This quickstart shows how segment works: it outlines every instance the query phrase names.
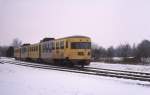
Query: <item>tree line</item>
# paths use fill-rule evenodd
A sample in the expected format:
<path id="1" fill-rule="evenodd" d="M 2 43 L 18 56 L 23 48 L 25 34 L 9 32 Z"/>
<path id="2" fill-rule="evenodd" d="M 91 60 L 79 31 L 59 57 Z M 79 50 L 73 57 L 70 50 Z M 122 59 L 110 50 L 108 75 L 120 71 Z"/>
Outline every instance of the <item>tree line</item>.
<path id="1" fill-rule="evenodd" d="M 135 61 L 140 61 L 142 57 L 143 58 L 147 58 L 150 57 L 150 41 L 148 40 L 143 40 L 142 42 L 137 45 L 133 44 L 132 46 L 129 44 L 122 44 L 118 46 L 115 48 L 112 46 L 108 47 L 110 48 L 105 48 L 101 46 L 95 45 L 97 44 L 92 44 L 92 59 L 94 60 L 98 60 L 102 58 L 105 58 L 110 59 L 114 57 L 130 58 L 132 58 L 134 62 Z"/>

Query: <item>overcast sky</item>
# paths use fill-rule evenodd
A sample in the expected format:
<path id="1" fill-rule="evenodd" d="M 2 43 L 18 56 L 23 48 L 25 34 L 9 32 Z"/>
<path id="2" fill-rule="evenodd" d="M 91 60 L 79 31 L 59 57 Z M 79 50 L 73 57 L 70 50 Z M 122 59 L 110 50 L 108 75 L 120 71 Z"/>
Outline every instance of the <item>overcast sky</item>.
<path id="1" fill-rule="evenodd" d="M 45 37 L 53 37 L 57 38 L 64 37 L 72 35 L 83 35 L 91 37 L 92 41 L 102 46 L 107 47 L 112 45 L 116 46 L 122 43 L 128 43 L 132 44 L 141 42 L 144 38 L 150 40 L 150 0 L 0 0 L 0 45 L 7 45 L 11 44 L 14 38 L 18 38 L 24 42 L 35 43 Z"/>

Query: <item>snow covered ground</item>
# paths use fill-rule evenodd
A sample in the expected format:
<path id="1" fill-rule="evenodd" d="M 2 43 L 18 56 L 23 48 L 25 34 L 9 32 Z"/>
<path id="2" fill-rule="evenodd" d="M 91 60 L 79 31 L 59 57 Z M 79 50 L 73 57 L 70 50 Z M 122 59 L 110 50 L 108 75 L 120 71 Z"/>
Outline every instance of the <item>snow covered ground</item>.
<path id="1" fill-rule="evenodd" d="M 91 65 L 90 63 L 89 67 L 102 68 L 108 69 L 121 70 L 131 71 L 144 72 L 150 73 L 150 64 L 144 65 L 134 65 L 130 64 L 132 65 L 128 64 L 118 64 L 114 63 L 114 64 L 109 63 L 95 62 L 91 62 Z"/>
<path id="2" fill-rule="evenodd" d="M 124 79 L 113 78 L 107 77 L 90 75 L 73 73 L 60 71 L 53 70 L 49 70 L 36 68 L 21 66 L 6 63 L 4 64 L 0 64 L 0 95 L 150 95 L 150 82 L 144 82 L 132 80 Z"/>

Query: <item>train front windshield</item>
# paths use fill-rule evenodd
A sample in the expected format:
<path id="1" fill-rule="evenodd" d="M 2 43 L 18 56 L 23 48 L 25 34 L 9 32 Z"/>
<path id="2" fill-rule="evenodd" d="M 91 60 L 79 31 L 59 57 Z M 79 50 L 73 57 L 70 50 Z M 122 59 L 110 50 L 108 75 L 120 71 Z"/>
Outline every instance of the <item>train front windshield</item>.
<path id="1" fill-rule="evenodd" d="M 91 43 L 89 42 L 72 42 L 71 45 L 71 49 L 90 49 L 91 47 Z"/>

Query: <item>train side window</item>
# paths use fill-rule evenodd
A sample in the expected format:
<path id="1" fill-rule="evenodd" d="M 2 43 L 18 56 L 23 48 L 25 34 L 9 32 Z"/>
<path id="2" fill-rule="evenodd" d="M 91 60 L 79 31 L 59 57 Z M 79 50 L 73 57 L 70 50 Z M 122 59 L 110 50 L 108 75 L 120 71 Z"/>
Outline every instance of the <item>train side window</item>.
<path id="1" fill-rule="evenodd" d="M 33 47 L 33 52 L 35 52 L 35 47 Z"/>
<path id="2" fill-rule="evenodd" d="M 54 42 L 52 42 L 52 51 L 54 48 Z"/>
<path id="3" fill-rule="evenodd" d="M 49 49 L 51 53 L 53 45 L 52 43 L 53 42 L 48 43 L 50 44 L 50 45 Z"/>
<path id="4" fill-rule="evenodd" d="M 35 51 L 35 47 L 33 47 L 33 53 Z"/>
<path id="5" fill-rule="evenodd" d="M 58 43 L 58 49 L 60 49 L 60 40 Z"/>
<path id="6" fill-rule="evenodd" d="M 58 50 L 60 47 L 60 42 L 58 42 Z"/>
<path id="7" fill-rule="evenodd" d="M 34 47 L 32 47 L 33 49 L 33 53 L 34 51 Z"/>
<path id="8" fill-rule="evenodd" d="M 52 48 L 54 51 L 55 47 L 55 42 L 52 42 Z"/>
<path id="9" fill-rule="evenodd" d="M 50 52 L 50 43 L 48 43 L 48 52 Z"/>
<path id="10" fill-rule="evenodd" d="M 49 50 L 49 43 L 47 43 L 46 46 L 46 51 L 48 54 Z"/>
<path id="11" fill-rule="evenodd" d="M 64 49 L 64 41 L 61 41 L 60 44 L 60 48 L 63 49 Z"/>
<path id="12" fill-rule="evenodd" d="M 35 47 L 33 47 L 33 52 L 35 52 Z"/>
<path id="13" fill-rule="evenodd" d="M 47 46 L 48 45 L 44 44 L 44 50 L 46 54 L 47 50 L 47 48 L 46 50 Z"/>
<path id="14" fill-rule="evenodd" d="M 66 48 L 68 48 L 68 41 L 66 41 Z"/>
<path id="15" fill-rule="evenodd" d="M 35 51 L 37 51 L 37 46 L 35 46 Z"/>
<path id="16" fill-rule="evenodd" d="M 34 47 L 34 51 L 36 51 L 35 45 Z"/>
<path id="17" fill-rule="evenodd" d="M 56 49 L 59 49 L 59 42 L 56 42 Z"/>
<path id="18" fill-rule="evenodd" d="M 38 51 L 38 46 L 36 46 L 36 51 Z"/>
<path id="19" fill-rule="evenodd" d="M 38 47 L 36 45 L 35 49 L 37 52 L 38 48 L 37 50 Z"/>
<path id="20" fill-rule="evenodd" d="M 45 52 L 45 45 L 44 44 L 42 45 L 43 53 Z"/>
<path id="21" fill-rule="evenodd" d="M 45 54 L 46 49 L 45 44 L 43 44 L 43 51 Z"/>
<path id="22" fill-rule="evenodd" d="M 36 50 L 38 51 L 38 46 L 36 46 Z"/>

